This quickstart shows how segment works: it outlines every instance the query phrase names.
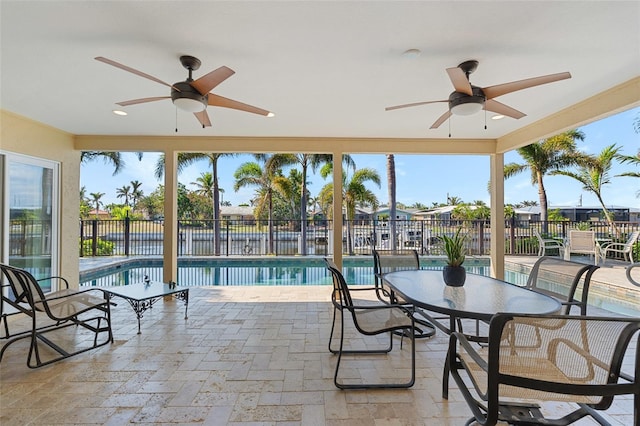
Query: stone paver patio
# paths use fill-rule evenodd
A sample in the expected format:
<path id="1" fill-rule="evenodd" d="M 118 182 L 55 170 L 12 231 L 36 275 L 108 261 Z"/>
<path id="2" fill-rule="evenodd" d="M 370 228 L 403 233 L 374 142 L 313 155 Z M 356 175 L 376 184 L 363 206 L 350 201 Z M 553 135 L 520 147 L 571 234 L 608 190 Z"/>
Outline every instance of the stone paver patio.
<path id="1" fill-rule="evenodd" d="M 11 345 L 0 365 L 0 421 L 1 425 L 84 424 L 128 424 L 298 425 L 462 425 L 472 415 L 453 384 L 448 401 L 441 398 L 442 369 L 447 347 L 447 337 L 440 333 L 434 338 L 417 341 L 417 378 L 415 386 L 408 390 L 341 391 L 333 386 L 335 357 L 326 350 L 332 312 L 329 286 L 297 286 L 293 287 L 204 287 L 190 289 L 189 318 L 185 321 L 183 303 L 175 301 L 161 301 L 143 315 L 141 335 L 137 335 L 137 325 L 132 309 L 122 299 L 113 309 L 115 343 L 33 371 L 26 366 L 27 340 Z M 406 340 L 403 350 L 396 344 L 390 356 L 362 356 L 345 364 L 345 373 L 351 377 L 384 377 L 406 373 L 410 355 Z M 614 425 L 632 425 L 632 399 L 617 398 L 607 414 Z M 584 419 L 579 425 L 596 424 L 589 419 Z M 563 406 L 545 408 L 559 413 Z"/>

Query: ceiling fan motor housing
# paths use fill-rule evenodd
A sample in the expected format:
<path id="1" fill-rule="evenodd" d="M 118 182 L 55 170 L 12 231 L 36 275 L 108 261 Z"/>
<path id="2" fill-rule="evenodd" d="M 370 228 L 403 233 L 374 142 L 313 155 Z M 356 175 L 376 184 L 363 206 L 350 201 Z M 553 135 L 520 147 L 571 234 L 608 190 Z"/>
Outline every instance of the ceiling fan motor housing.
<path id="1" fill-rule="evenodd" d="M 470 115 L 480 110 L 485 102 L 486 98 L 484 93 L 480 87 L 471 86 L 473 95 L 467 95 L 469 94 L 453 91 L 449 97 L 449 109 L 454 113 L 458 115 Z"/>
<path id="2" fill-rule="evenodd" d="M 208 104 L 208 94 L 203 95 L 200 93 L 187 82 L 182 82 L 174 83 L 171 92 L 171 96 L 173 103 L 179 108 L 191 112 L 199 112 L 205 110 Z"/>

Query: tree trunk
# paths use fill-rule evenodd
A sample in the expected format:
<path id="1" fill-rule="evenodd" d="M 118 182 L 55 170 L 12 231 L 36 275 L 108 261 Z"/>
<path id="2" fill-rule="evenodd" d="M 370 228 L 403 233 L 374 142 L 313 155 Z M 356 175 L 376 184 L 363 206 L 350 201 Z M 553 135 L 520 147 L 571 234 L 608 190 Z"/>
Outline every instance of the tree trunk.
<path id="1" fill-rule="evenodd" d="M 219 190 L 217 172 L 217 160 L 213 160 L 212 163 L 213 187 L 213 200 L 214 222 L 214 254 L 218 257 L 220 254 L 220 236 L 221 232 L 220 213 L 219 194 Z"/>
<path id="2" fill-rule="evenodd" d="M 302 180 L 300 214 L 300 219 L 301 221 L 300 226 L 301 250 L 301 255 L 307 255 L 307 237 L 306 239 L 307 231 L 307 205 L 306 188 L 307 166 L 305 162 L 302 166 Z"/>
<path id="3" fill-rule="evenodd" d="M 541 213 L 540 215 L 540 219 L 542 223 L 542 231 L 544 234 L 548 233 L 548 208 L 546 192 L 543 181 L 542 173 L 538 172 L 537 171 L 538 189 L 540 204 Z"/>
<path id="4" fill-rule="evenodd" d="M 268 254 L 274 254 L 274 243 L 273 239 L 274 235 L 273 220 L 273 213 L 272 196 L 272 192 L 269 188 L 268 195 L 268 250 Z"/>
<path id="5" fill-rule="evenodd" d="M 395 163 L 394 154 L 387 154 L 387 176 L 388 186 L 389 208 L 389 215 L 390 249 L 395 251 L 397 247 L 396 216 L 397 218 L 396 207 L 396 186 Z"/>

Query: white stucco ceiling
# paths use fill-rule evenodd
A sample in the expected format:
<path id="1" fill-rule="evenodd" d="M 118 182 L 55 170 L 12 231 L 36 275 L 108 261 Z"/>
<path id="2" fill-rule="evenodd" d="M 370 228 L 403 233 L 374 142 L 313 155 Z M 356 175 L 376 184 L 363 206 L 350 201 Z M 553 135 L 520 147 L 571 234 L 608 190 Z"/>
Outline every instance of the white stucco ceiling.
<path id="1" fill-rule="evenodd" d="M 187 74 L 177 57 L 186 54 L 198 57 L 203 63 L 195 78 L 224 64 L 237 72 L 215 89 L 214 93 L 273 111 L 277 116 L 272 118 L 216 107 L 208 107 L 213 126 L 204 130 L 190 113 L 177 111 L 179 134 L 198 136 L 308 136 L 430 138 L 448 137 L 449 128 L 446 122 L 437 131 L 428 128 L 447 108 L 445 103 L 387 112 L 385 106 L 421 101 L 446 99 L 453 88 L 444 69 L 473 58 L 481 62 L 470 81 L 480 87 L 569 70 L 573 78 L 503 96 L 496 99 L 527 114 L 523 119 L 488 120 L 488 130 L 484 130 L 485 113 L 452 119 L 451 128 L 454 138 L 497 138 L 640 75 L 640 1 L 500 2 L 420 1 L 336 2 L 261 2 L 41 1 L 0 1 L 1 69 L 1 108 L 75 134 L 134 135 L 175 135 L 176 109 L 169 100 L 120 108 L 114 102 L 138 98 L 169 95 L 169 88 L 94 60 L 97 55 L 107 57 L 171 83 L 184 80 Z M 416 59 L 401 55 L 406 49 L 420 49 L 422 53 Z M 114 116 L 112 109 L 125 109 L 128 117 Z"/>

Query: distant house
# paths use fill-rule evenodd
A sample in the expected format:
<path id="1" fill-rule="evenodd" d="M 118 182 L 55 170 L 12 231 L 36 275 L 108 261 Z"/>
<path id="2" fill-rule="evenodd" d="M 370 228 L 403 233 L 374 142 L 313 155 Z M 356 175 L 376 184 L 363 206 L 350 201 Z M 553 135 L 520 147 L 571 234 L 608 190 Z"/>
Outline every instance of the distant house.
<path id="1" fill-rule="evenodd" d="M 568 220 L 577 222 L 600 221 L 604 220 L 601 206 L 549 206 L 548 211 L 558 210 L 560 215 Z M 627 207 L 611 205 L 606 207 L 613 215 L 615 221 L 621 221 L 625 222 L 632 221 L 637 222 L 640 215 L 640 210 L 636 209 L 631 209 Z M 539 206 L 532 206 L 530 207 L 515 209 L 517 220 L 522 220 L 539 221 L 541 210 Z"/>
<path id="2" fill-rule="evenodd" d="M 93 209 L 89 211 L 88 215 L 88 219 L 96 219 L 96 216 L 98 220 L 107 220 L 111 219 L 110 213 L 108 211 L 102 210 L 98 210 L 96 213 L 96 209 Z"/>
<path id="3" fill-rule="evenodd" d="M 247 206 L 220 206 L 220 214 L 222 219 L 230 221 L 247 225 L 254 225 L 256 221 L 254 214 L 254 208 Z"/>
<path id="4" fill-rule="evenodd" d="M 449 206 L 438 207 L 426 210 L 419 211 L 414 214 L 415 219 L 418 220 L 434 222 L 445 221 L 450 221 L 452 218 L 452 213 L 459 205 L 451 205 Z M 474 211 L 479 206 L 471 205 L 466 207 Z"/>
<path id="5" fill-rule="evenodd" d="M 385 206 L 375 211 L 371 211 L 370 209 L 363 209 L 363 211 L 368 211 L 374 219 L 376 223 L 382 220 L 388 220 L 390 217 L 390 211 L 389 207 Z M 410 220 L 413 218 L 413 212 L 405 209 L 396 208 L 396 220 L 403 220 L 401 221 Z"/>

